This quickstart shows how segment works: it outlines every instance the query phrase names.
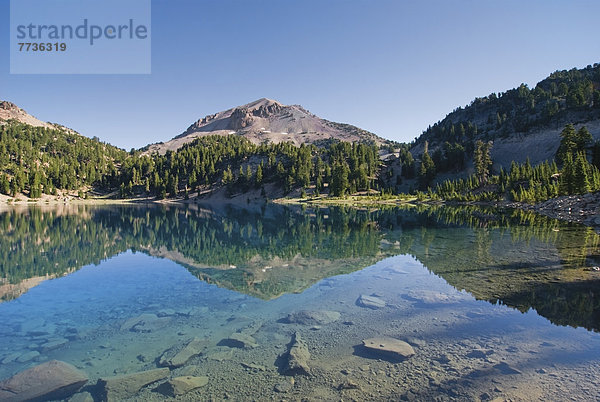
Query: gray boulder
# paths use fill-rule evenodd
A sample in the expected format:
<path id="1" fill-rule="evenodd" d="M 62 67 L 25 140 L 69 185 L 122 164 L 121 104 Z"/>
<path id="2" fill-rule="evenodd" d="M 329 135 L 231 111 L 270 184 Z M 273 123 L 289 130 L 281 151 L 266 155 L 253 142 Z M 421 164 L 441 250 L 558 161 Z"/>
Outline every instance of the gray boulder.
<path id="1" fill-rule="evenodd" d="M 60 361 L 52 360 L 19 373 L 8 379 L 0 382 L 0 400 L 8 402 L 26 401 L 35 400 L 59 400 L 68 398 L 76 392 L 87 383 L 88 379 L 87 375 L 70 364 Z"/>
<path id="2" fill-rule="evenodd" d="M 255 339 L 251 336 L 244 333 L 237 332 L 232 334 L 227 338 L 223 339 L 218 345 L 248 349 L 254 348 L 258 346 L 258 344 Z"/>
<path id="3" fill-rule="evenodd" d="M 191 391 L 199 388 L 204 386 L 208 384 L 208 377 L 204 376 L 197 377 L 193 376 L 180 376 L 172 379 L 161 385 L 157 390 L 166 396 L 171 397 L 175 397 L 183 395 Z"/>
<path id="4" fill-rule="evenodd" d="M 195 337 L 188 342 L 182 350 L 176 352 L 174 348 L 172 348 L 163 353 L 159 361 L 159 365 L 173 368 L 177 368 L 183 366 L 192 358 L 201 354 L 206 346 L 207 341 Z"/>
<path id="5" fill-rule="evenodd" d="M 415 353 L 414 349 L 406 342 L 393 338 L 388 338 L 384 337 L 382 338 L 370 338 L 363 341 L 364 347 L 373 352 L 395 358 L 405 359 L 414 355 Z"/>
<path id="6" fill-rule="evenodd" d="M 168 368 L 160 368 L 137 373 L 98 379 L 98 387 L 102 390 L 105 401 L 118 401 L 133 396 L 143 387 L 166 378 L 169 376 L 170 372 Z"/>
<path id="7" fill-rule="evenodd" d="M 310 358 L 310 354 L 306 343 L 301 339 L 300 334 L 296 332 L 293 337 L 287 356 L 287 360 L 286 365 L 283 370 L 284 374 L 293 375 L 298 374 L 309 375 L 310 373 L 308 362 Z"/>
<path id="8" fill-rule="evenodd" d="M 154 314 L 141 314 L 140 316 L 134 317 L 127 320 L 121 325 L 121 331 L 131 331 L 136 332 L 147 333 L 152 332 L 165 326 L 171 321 L 171 317 L 159 317 Z"/>
<path id="9" fill-rule="evenodd" d="M 360 295 L 356 302 L 357 305 L 361 307 L 372 309 L 374 309 L 374 310 L 383 308 L 386 306 L 386 302 L 378 297 L 365 295 Z"/>
<path id="10" fill-rule="evenodd" d="M 308 311 L 300 311 L 288 314 L 288 316 L 280 321 L 289 324 L 295 323 L 303 325 L 325 325 L 337 321 L 341 316 L 339 312 L 333 311 L 322 310 L 312 311 Z"/>

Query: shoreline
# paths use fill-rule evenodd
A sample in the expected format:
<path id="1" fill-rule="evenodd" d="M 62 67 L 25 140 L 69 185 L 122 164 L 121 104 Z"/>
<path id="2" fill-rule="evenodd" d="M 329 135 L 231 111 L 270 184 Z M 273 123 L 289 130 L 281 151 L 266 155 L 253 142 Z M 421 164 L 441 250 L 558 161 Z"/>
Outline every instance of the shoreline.
<path id="1" fill-rule="evenodd" d="M 416 207 L 421 205 L 476 206 L 515 209 L 534 212 L 538 214 L 563 221 L 582 224 L 593 228 L 600 233 L 600 192 L 580 195 L 562 196 L 533 205 L 520 202 L 503 201 L 497 202 L 456 202 L 425 200 L 418 200 L 416 196 L 382 198 L 375 196 L 349 196 L 344 198 L 323 196 L 302 198 L 298 197 L 290 198 L 283 197 L 272 199 L 258 198 L 254 197 L 247 202 L 240 199 L 244 197 L 223 198 L 201 197 L 157 199 L 152 197 L 128 198 L 124 199 L 100 197 L 81 198 L 74 196 L 46 197 L 38 199 L 31 199 L 24 196 L 17 198 L 5 196 L 0 196 L 0 208 L 11 207 L 85 205 L 185 205 L 208 204 L 220 205 L 224 204 L 237 205 L 244 207 L 257 204 L 272 203 L 280 205 L 321 207 L 337 206 L 355 208 L 391 208 L 400 206 L 409 207 Z"/>

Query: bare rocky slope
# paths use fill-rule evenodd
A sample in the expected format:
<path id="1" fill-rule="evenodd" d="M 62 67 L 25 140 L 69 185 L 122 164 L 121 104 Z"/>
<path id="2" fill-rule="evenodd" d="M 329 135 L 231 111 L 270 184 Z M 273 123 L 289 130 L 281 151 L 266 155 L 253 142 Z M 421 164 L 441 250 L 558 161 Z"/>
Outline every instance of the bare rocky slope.
<path id="1" fill-rule="evenodd" d="M 0 100 L 0 125 L 6 124 L 10 122 L 17 122 L 29 125 L 35 127 L 42 127 L 52 129 L 58 129 L 73 134 L 79 134 L 74 130 L 57 123 L 45 122 L 40 120 L 29 113 L 12 102 Z"/>
<path id="2" fill-rule="evenodd" d="M 51 128 L 54 126 L 50 123 L 44 122 L 27 113 L 26 111 L 20 108 L 13 103 L 6 101 L 0 101 L 0 124 L 3 124 L 8 121 L 11 120 L 37 127 L 44 127 Z"/>
<path id="3" fill-rule="evenodd" d="M 167 142 L 149 145 L 146 150 L 150 153 L 156 152 L 163 154 L 168 150 L 175 150 L 201 136 L 212 135 L 241 135 L 256 144 L 267 142 L 275 143 L 284 142 L 291 142 L 298 145 L 305 143 L 316 143 L 320 141 L 332 139 L 355 142 L 373 142 L 380 145 L 390 142 L 370 132 L 348 124 L 336 123 L 321 118 L 311 113 L 299 105 L 284 105 L 274 100 L 263 98 L 247 104 L 203 117 L 188 127 L 186 131 Z"/>

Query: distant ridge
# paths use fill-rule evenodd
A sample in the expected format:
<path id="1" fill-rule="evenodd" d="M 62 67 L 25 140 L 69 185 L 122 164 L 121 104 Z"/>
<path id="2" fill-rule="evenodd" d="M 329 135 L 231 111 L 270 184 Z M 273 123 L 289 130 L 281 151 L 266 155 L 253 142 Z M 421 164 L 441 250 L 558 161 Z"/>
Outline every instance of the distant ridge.
<path id="1" fill-rule="evenodd" d="M 320 141 L 333 139 L 342 141 L 361 142 L 372 142 L 380 145 L 390 142 L 374 134 L 351 125 L 332 122 L 321 118 L 311 113 L 299 105 L 284 105 L 277 101 L 266 98 L 262 98 L 247 104 L 203 117 L 192 124 L 182 133 L 166 143 L 149 145 L 146 149 L 150 152 L 157 152 L 163 154 L 168 150 L 175 150 L 198 137 L 209 135 L 241 135 L 256 144 L 267 142 L 276 143 L 289 141 L 298 145 L 305 143 L 316 143 Z"/>

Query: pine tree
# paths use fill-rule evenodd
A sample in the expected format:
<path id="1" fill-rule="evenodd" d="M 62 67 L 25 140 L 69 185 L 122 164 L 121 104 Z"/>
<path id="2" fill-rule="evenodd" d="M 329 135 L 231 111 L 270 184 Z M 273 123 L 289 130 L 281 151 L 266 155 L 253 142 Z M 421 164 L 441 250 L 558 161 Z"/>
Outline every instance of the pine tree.
<path id="1" fill-rule="evenodd" d="M 556 160 L 563 165 L 566 161 L 566 155 L 571 154 L 572 159 L 577 148 L 576 135 L 577 135 L 575 129 L 572 124 L 567 124 L 561 133 L 561 141 L 556 153 Z"/>
<path id="2" fill-rule="evenodd" d="M 348 175 L 349 169 L 345 162 L 338 162 L 340 161 L 334 163 L 332 170 L 332 174 L 330 189 L 331 195 L 336 196 L 343 196 L 348 190 L 349 186 L 349 182 Z"/>
<path id="3" fill-rule="evenodd" d="M 262 185 L 263 179 L 263 170 L 262 165 L 263 167 L 262 161 L 258 166 L 257 168 L 255 182 L 256 182 L 256 186 L 259 187 Z"/>
<path id="4" fill-rule="evenodd" d="M 4 174 L 0 174 L 0 193 L 7 195 L 11 194 L 10 193 L 10 183 L 6 175 Z"/>
<path id="5" fill-rule="evenodd" d="M 192 191 L 194 191 L 196 188 L 198 183 L 197 182 L 197 175 L 195 170 L 192 170 L 192 171 L 189 178 L 189 185 Z"/>
<path id="6" fill-rule="evenodd" d="M 421 162 L 418 173 L 419 184 L 421 189 L 424 190 L 430 185 L 435 176 L 436 172 L 435 164 L 433 160 L 430 156 L 428 152 L 428 144 L 426 140 L 423 154 L 421 158 Z"/>
<path id="7" fill-rule="evenodd" d="M 573 192 L 577 194 L 584 194 L 590 192 L 590 185 L 588 177 L 588 163 L 583 152 L 579 152 L 576 157 L 575 164 L 573 174 Z"/>
<path id="8" fill-rule="evenodd" d="M 573 187 L 574 179 L 574 165 L 573 158 L 571 153 L 566 153 L 560 178 L 560 194 L 565 195 L 573 194 L 574 186 Z"/>
<path id="9" fill-rule="evenodd" d="M 229 164 L 225 170 L 224 170 L 222 178 L 222 183 L 225 185 L 231 183 L 233 180 L 233 174 L 231 170 L 231 166 Z"/>
<path id="10" fill-rule="evenodd" d="M 41 189 L 40 175 L 38 171 L 36 170 L 33 175 L 33 177 L 30 184 L 30 198 L 38 198 L 41 196 L 42 188 Z"/>
<path id="11" fill-rule="evenodd" d="M 487 183 L 490 170 L 492 165 L 492 161 L 490 153 L 492 145 L 492 143 L 490 142 L 485 143 L 479 139 L 476 143 L 476 147 L 474 153 L 473 159 L 477 175 L 481 184 Z"/>
<path id="12" fill-rule="evenodd" d="M 591 134 L 588 129 L 584 126 L 582 126 L 577 132 L 575 138 L 576 148 L 578 152 L 585 151 L 588 146 L 593 142 L 593 138 Z"/>

